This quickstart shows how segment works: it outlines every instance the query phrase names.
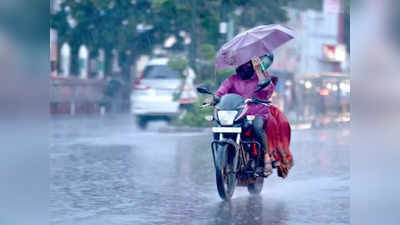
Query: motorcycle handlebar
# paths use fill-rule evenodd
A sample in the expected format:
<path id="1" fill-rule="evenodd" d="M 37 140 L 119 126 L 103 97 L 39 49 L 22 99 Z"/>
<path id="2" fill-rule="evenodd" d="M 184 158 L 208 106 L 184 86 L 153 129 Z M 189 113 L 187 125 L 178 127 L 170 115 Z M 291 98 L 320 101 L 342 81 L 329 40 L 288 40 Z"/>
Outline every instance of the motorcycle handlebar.
<path id="1" fill-rule="evenodd" d="M 253 98 L 246 100 L 246 104 L 251 103 L 266 104 L 270 104 L 271 102 L 270 100 L 266 100 L 254 98 Z M 204 103 L 199 107 L 204 108 L 212 106 L 216 106 L 214 105 L 216 104 Z"/>
<path id="2" fill-rule="evenodd" d="M 204 103 L 199 107 L 203 108 L 207 108 L 206 107 L 212 106 L 212 105 L 208 103 Z"/>
<path id="3" fill-rule="evenodd" d="M 250 99 L 248 99 L 250 100 L 246 102 L 249 103 L 257 103 L 266 104 L 270 104 L 271 102 L 270 100 L 266 100 L 254 98 Z"/>

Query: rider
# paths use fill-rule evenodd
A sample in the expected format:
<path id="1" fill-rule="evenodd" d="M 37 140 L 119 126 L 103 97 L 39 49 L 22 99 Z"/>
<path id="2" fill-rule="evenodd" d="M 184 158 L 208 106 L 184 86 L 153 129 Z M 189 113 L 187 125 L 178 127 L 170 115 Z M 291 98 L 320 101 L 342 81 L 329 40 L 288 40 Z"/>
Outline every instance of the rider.
<path id="1" fill-rule="evenodd" d="M 274 91 L 276 79 L 264 89 L 254 94 L 253 93 L 261 80 L 274 78 L 267 73 L 264 74 L 261 70 L 261 61 L 259 57 L 254 57 L 252 60 L 236 68 L 236 73 L 225 80 L 216 92 L 214 98 L 209 98 L 205 100 L 205 103 L 211 104 L 216 102 L 219 98 L 228 93 L 232 93 L 240 95 L 246 99 L 249 99 L 253 97 L 261 99 L 269 99 Z M 255 117 L 253 122 L 253 126 L 257 139 L 262 143 L 265 154 L 264 159 L 264 167 L 262 173 L 262 175 L 266 177 L 272 174 L 272 161 L 269 152 L 268 138 L 265 131 L 267 128 L 267 122 L 270 118 L 271 115 L 268 107 L 264 104 L 249 103 L 248 108 L 247 115 L 254 115 Z M 269 65 L 272 64 L 273 58 L 272 53 L 265 56 L 269 61 Z"/>

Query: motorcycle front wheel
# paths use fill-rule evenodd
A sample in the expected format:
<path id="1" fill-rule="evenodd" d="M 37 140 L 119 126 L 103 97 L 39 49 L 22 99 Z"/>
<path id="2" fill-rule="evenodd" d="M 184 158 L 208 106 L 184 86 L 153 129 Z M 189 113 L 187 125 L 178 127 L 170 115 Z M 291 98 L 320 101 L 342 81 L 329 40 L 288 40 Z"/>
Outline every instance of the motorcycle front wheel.
<path id="1" fill-rule="evenodd" d="M 236 181 L 236 176 L 234 172 L 233 163 L 233 157 L 228 150 L 229 145 L 225 144 L 217 146 L 215 158 L 216 157 L 215 167 L 216 171 L 216 180 L 218 192 L 220 197 L 224 200 L 230 200 L 233 195 L 235 189 Z"/>

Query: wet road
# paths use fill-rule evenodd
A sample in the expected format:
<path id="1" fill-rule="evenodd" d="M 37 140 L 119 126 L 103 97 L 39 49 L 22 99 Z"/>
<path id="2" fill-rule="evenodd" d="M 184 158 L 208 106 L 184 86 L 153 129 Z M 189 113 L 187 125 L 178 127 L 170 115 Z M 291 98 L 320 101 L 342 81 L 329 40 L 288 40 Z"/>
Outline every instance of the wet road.
<path id="1" fill-rule="evenodd" d="M 236 188 L 232 202 L 224 202 L 220 200 L 216 189 L 213 164 L 209 148 L 210 135 L 206 133 L 159 133 L 158 128 L 164 124 L 152 124 L 148 131 L 140 132 L 134 125 L 134 121 L 128 117 L 115 118 L 105 117 L 103 118 L 57 119 L 52 120 L 52 133 L 50 162 L 51 190 L 51 224 L 70 225 L 136 225 L 167 224 L 197 225 L 202 224 L 212 225 L 235 224 L 263 225 L 276 224 L 282 225 L 303 224 L 312 225 L 349 224 L 349 177 L 349 140 L 350 132 L 348 127 L 312 130 L 298 130 L 293 133 L 292 151 L 295 159 L 295 165 L 287 179 L 283 180 L 274 175 L 266 180 L 262 194 L 258 196 L 250 196 L 245 187 Z"/>

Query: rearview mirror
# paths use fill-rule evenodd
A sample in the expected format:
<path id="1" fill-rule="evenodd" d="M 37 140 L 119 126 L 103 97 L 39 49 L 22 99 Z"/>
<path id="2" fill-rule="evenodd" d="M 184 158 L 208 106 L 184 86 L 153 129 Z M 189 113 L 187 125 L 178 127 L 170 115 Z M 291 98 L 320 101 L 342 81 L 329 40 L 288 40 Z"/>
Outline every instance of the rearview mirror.
<path id="1" fill-rule="evenodd" d="M 208 94 L 212 95 L 213 93 L 208 89 L 209 88 L 203 85 L 199 86 L 195 89 L 200 93 L 204 94 Z"/>

